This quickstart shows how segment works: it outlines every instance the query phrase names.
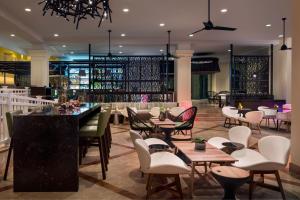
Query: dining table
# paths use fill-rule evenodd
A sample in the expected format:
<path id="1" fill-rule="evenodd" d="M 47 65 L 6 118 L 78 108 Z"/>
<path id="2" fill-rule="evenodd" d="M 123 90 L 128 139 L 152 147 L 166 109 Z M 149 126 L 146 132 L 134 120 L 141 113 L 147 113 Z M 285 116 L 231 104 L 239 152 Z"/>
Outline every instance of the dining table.
<path id="1" fill-rule="evenodd" d="M 169 119 L 168 118 L 164 120 L 160 120 L 157 118 L 151 118 L 150 121 L 150 123 L 154 125 L 156 130 L 158 129 L 162 130 L 165 134 L 165 136 L 164 140 L 170 147 L 174 147 L 173 142 L 172 144 L 172 139 L 171 135 L 175 128 L 176 123 Z"/>
<path id="2" fill-rule="evenodd" d="M 195 173 L 200 173 L 196 170 L 196 166 L 204 166 L 205 168 L 205 173 L 207 173 L 207 164 L 212 162 L 215 163 L 219 163 L 222 165 L 229 165 L 237 161 L 235 158 L 214 146 L 206 142 L 206 146 L 205 150 L 196 150 L 195 147 L 195 143 L 190 141 L 179 142 L 175 141 L 177 142 L 173 142 L 173 143 L 175 147 L 175 153 L 178 154 L 179 152 L 183 154 L 190 162 L 191 169 L 190 190 L 190 194 L 192 198 L 194 195 L 194 185 Z"/>

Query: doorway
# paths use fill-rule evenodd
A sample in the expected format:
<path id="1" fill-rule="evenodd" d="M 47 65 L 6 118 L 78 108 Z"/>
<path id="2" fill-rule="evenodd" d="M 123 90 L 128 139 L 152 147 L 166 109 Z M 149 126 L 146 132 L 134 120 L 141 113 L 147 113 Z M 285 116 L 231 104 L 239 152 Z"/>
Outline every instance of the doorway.
<path id="1" fill-rule="evenodd" d="M 208 97 L 208 93 L 209 89 L 211 86 L 211 75 L 205 74 L 192 74 L 192 99 L 196 100 L 203 99 L 207 99 Z"/>

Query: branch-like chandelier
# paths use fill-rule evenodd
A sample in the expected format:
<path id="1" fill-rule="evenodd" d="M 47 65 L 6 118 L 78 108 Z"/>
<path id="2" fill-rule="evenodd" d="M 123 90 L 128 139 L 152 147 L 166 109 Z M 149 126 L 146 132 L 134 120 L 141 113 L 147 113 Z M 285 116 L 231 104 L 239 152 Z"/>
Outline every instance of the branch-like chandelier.
<path id="1" fill-rule="evenodd" d="M 39 3 L 40 4 L 44 4 L 43 13 L 45 16 L 47 12 L 51 12 L 51 16 L 55 15 L 60 17 L 64 17 L 67 21 L 70 21 L 70 18 L 73 18 L 73 21 L 76 25 L 76 29 L 78 29 L 79 24 L 82 19 L 88 19 L 88 17 L 90 17 L 94 19 L 99 18 L 100 20 L 98 26 L 99 27 L 100 27 L 103 20 L 108 18 L 111 23 L 112 21 L 111 15 L 112 11 L 109 5 L 109 0 L 44 0 Z"/>

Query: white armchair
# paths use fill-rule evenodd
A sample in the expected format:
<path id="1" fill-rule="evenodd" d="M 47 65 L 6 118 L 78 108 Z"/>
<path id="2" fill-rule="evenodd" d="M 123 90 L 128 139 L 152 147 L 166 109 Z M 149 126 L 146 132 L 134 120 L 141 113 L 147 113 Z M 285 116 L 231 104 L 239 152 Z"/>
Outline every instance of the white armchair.
<path id="1" fill-rule="evenodd" d="M 233 125 L 236 125 L 240 115 L 238 113 L 238 109 L 237 109 L 234 107 L 228 106 L 226 106 L 222 108 L 222 113 L 225 118 L 224 127 L 230 128 L 232 124 Z M 232 122 L 233 120 L 233 124 Z"/>
<path id="2" fill-rule="evenodd" d="M 262 121 L 264 116 L 264 112 L 262 111 L 252 111 L 247 113 L 246 113 L 245 117 L 240 117 L 239 120 L 241 124 L 246 123 L 249 128 L 253 129 L 258 130 L 261 135 L 261 130 L 260 126 L 261 122 Z"/>
<path id="3" fill-rule="evenodd" d="M 255 185 L 259 185 L 263 187 L 274 188 L 274 186 L 267 185 L 263 182 L 254 182 L 254 174 L 260 174 L 263 178 L 263 174 L 275 174 L 279 187 L 275 189 L 281 192 L 283 199 L 285 199 L 284 192 L 279 174 L 279 170 L 285 168 L 288 162 L 289 155 L 290 151 L 290 140 L 286 138 L 279 136 L 268 136 L 263 138 L 258 141 L 258 152 L 250 149 L 243 149 L 232 153 L 231 156 L 238 160 L 233 166 L 247 170 L 250 170 L 250 176 L 251 180 L 250 187 L 250 200 L 252 197 L 252 193 Z"/>
<path id="4" fill-rule="evenodd" d="M 248 147 L 249 141 L 251 134 L 251 129 L 245 126 L 237 126 L 232 128 L 228 131 L 228 133 L 229 139 L 228 139 L 221 137 L 214 137 L 208 140 L 208 143 L 218 148 L 218 149 L 222 149 L 226 146 L 221 145 L 225 142 L 236 142 L 244 145 L 246 149 Z"/>
<path id="5" fill-rule="evenodd" d="M 153 145 L 159 145 L 170 146 L 167 143 L 160 139 L 156 138 L 148 138 L 144 140 L 145 142 L 148 146 Z M 139 139 L 143 139 L 143 138 L 139 133 L 139 132 L 134 130 L 130 130 L 130 135 L 133 143 L 134 145 L 135 140 Z"/>
<path id="6" fill-rule="evenodd" d="M 151 111 L 149 112 L 151 116 L 158 118 L 160 114 L 160 107 L 153 107 L 149 110 Z"/>
<path id="7" fill-rule="evenodd" d="M 270 126 L 270 119 L 273 120 L 275 126 L 276 126 L 276 122 L 275 121 L 277 113 L 277 110 L 276 109 L 268 108 L 270 107 L 261 106 L 259 108 L 258 106 L 258 111 L 262 111 L 264 113 L 263 120 L 266 120 L 266 125 L 269 126 Z"/>
<path id="8" fill-rule="evenodd" d="M 286 111 L 284 112 L 278 112 L 276 116 L 276 120 L 277 119 L 279 123 L 277 129 L 278 127 L 278 131 L 281 127 L 283 122 L 284 123 L 287 125 L 287 131 L 290 131 L 291 124 L 292 112 L 293 111 Z"/>
<path id="9" fill-rule="evenodd" d="M 171 189 L 171 187 L 175 187 L 180 195 L 181 199 L 183 197 L 182 192 L 179 174 L 186 174 L 190 173 L 189 167 L 178 157 L 176 155 L 169 152 L 158 152 L 150 154 L 148 145 L 145 141 L 140 139 L 136 139 L 134 144 L 138 155 L 142 172 L 148 175 L 147 186 L 146 184 L 147 193 L 146 200 L 153 194 L 164 189 Z M 176 178 L 174 182 L 156 188 L 152 188 L 152 180 L 155 175 L 162 177 L 171 177 Z"/>

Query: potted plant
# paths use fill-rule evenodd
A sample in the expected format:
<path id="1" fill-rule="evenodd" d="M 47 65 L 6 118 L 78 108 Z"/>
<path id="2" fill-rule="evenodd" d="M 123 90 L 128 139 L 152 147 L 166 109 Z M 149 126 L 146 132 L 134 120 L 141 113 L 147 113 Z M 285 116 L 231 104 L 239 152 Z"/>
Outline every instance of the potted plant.
<path id="1" fill-rule="evenodd" d="M 195 145 L 195 149 L 198 150 L 205 150 L 206 148 L 206 140 L 202 137 L 197 137 L 194 139 Z"/>

